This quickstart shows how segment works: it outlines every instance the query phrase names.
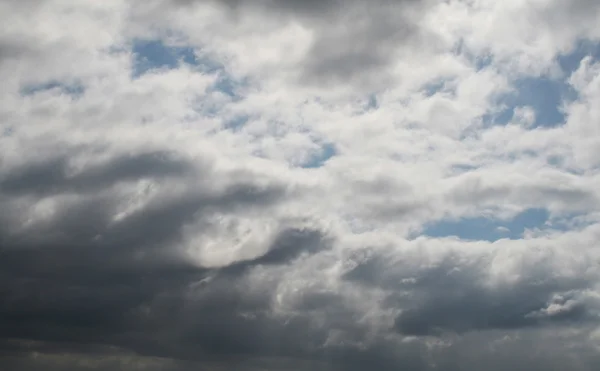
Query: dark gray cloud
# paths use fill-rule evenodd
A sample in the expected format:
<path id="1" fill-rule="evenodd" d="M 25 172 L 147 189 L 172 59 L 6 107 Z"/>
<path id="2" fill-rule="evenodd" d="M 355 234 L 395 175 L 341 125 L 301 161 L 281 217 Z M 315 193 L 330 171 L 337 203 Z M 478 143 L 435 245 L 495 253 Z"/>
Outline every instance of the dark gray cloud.
<path id="1" fill-rule="evenodd" d="M 487 332 L 490 341 L 525 329 L 533 331 L 568 325 L 575 329 L 596 320 L 588 303 L 580 299 L 580 292 L 591 284 L 583 278 L 574 281 L 552 276 L 550 267 L 539 265 L 516 283 L 505 287 L 483 286 L 487 261 L 483 259 L 467 262 L 451 255 L 436 267 L 423 267 L 407 259 L 403 265 L 380 249 L 345 275 L 341 285 L 350 283 L 356 295 L 367 295 L 370 290 L 384 290 L 388 297 L 381 303 L 366 303 L 375 310 L 403 309 L 392 324 L 375 329 L 360 320 L 366 315 L 343 292 L 317 288 L 324 277 L 317 266 L 331 267 L 338 259 L 339 240 L 317 228 L 282 226 L 259 257 L 239 259 L 222 268 L 208 268 L 190 259 L 181 248 L 185 226 L 193 225 L 198 234 L 210 235 L 216 213 L 244 215 L 250 209 L 264 216 L 287 200 L 290 191 L 280 181 L 258 182 L 251 171 L 220 173 L 207 161 L 198 161 L 160 150 L 110 156 L 107 160 L 75 168 L 79 156 L 90 154 L 79 148 L 72 155 L 39 160 L 4 169 L 0 181 L 0 207 L 10 212 L 0 215 L 0 349 L 0 364 L 17 370 L 110 369 L 175 370 L 234 368 L 249 370 L 272 367 L 283 369 L 361 370 L 365 368 L 435 370 L 433 359 L 449 370 L 476 370 L 475 366 L 464 367 L 441 350 L 431 350 L 426 342 L 428 338 Z M 297 293 L 289 310 L 281 314 L 274 309 L 281 285 L 295 286 L 286 273 L 305 270 L 307 258 L 315 265 L 299 279 L 311 281 L 314 288 Z M 126 188 L 142 180 L 154 182 L 156 193 L 141 207 L 115 223 L 114 216 L 132 196 Z M 22 224 L 32 202 L 63 197 L 53 214 L 41 220 Z M 418 340 L 402 344 L 405 335 L 415 336 Z M 518 367 L 532 364 L 524 354 Z M 552 303 L 564 310 L 546 311 Z M 42 356 L 30 358 L 33 351 Z M 484 358 L 476 365 L 487 365 Z"/>
<path id="2" fill-rule="evenodd" d="M 123 156 L 115 158 L 105 164 L 91 168 L 86 168 L 69 176 L 69 157 L 63 157 L 56 158 L 33 164 L 27 164 L 21 168 L 15 169 L 0 179 L 0 189 L 4 194 L 14 195 L 35 193 L 39 195 L 60 192 L 91 192 L 100 190 L 117 183 L 148 178 L 159 178 L 171 176 L 181 176 L 193 170 L 192 165 L 180 159 L 174 158 L 175 154 L 167 152 L 150 152 Z"/>
<path id="3" fill-rule="evenodd" d="M 205 268 L 192 261 L 179 248 L 184 226 L 194 223 L 198 233 L 209 233 L 214 212 L 235 213 L 251 209 L 268 211 L 286 199 L 287 189 L 277 182 L 259 186 L 249 171 L 226 175 L 215 172 L 207 162 L 200 166 L 170 152 L 149 151 L 125 155 L 114 155 L 106 161 L 78 169 L 71 167 L 77 157 L 59 157 L 5 169 L 0 182 L 0 204 L 12 212 L 1 216 L 0 239 L 0 365 L 18 370 L 185 370 L 234 368 L 248 370 L 271 368 L 286 370 L 361 370 L 365 368 L 435 370 L 430 358 L 446 364 L 448 370 L 466 369 L 443 353 L 433 355 L 424 342 L 398 343 L 404 334 L 425 338 L 459 332 L 467 335 L 475 330 L 506 331 L 543 327 L 546 323 L 578 323 L 591 319 L 585 306 L 574 306 L 559 317 L 526 317 L 545 308 L 552 293 L 579 289 L 587 283 L 547 279 L 526 281 L 502 291 L 490 291 L 477 284 L 485 265 L 471 265 L 450 259 L 436 268 L 394 266 L 392 260 L 377 254 L 346 275 L 346 282 L 355 282 L 355 290 L 386 289 L 390 294 L 383 307 L 404 308 L 393 326 L 373 337 L 370 327 L 359 322 L 365 314 L 352 306 L 342 292 L 305 289 L 294 301 L 293 313 L 277 313 L 272 307 L 287 273 L 302 267 L 304 258 L 335 259 L 335 238 L 319 229 L 282 227 L 261 256 L 219 268 Z M 149 179 L 157 185 L 158 195 L 116 224 L 112 217 L 129 196 L 121 187 Z M 67 196 L 76 197 L 63 203 L 49 219 L 20 227 L 18 202 Z M 406 277 L 418 277 L 411 285 L 397 282 Z M 173 193 L 168 184 L 178 184 L 183 191 Z M 332 333 L 341 334 L 340 340 L 331 342 Z M 318 280 L 318 272 L 308 279 Z M 459 273 L 447 274 L 457 267 Z M 73 156 L 86 151 L 73 151 Z"/>
<path id="4" fill-rule="evenodd" d="M 348 272 L 345 276 L 347 280 L 373 287 L 383 287 L 391 292 L 386 304 L 392 308 L 403 308 L 395 321 L 395 329 L 400 333 L 411 336 L 440 336 L 450 333 L 462 334 L 473 331 L 498 330 L 517 330 L 530 328 L 566 325 L 573 326 L 581 326 L 598 320 L 593 311 L 588 310 L 586 303 L 576 300 L 575 294 L 589 287 L 590 283 L 585 277 L 573 278 L 562 278 L 553 275 L 551 267 L 540 265 L 533 267 L 515 283 L 491 285 L 486 281 L 489 259 L 478 259 L 472 262 L 464 262 L 451 255 L 435 266 L 423 269 L 400 265 L 380 256 L 376 256 L 367 260 Z M 554 313 L 545 310 L 552 304 L 562 308 Z"/>
<path id="5" fill-rule="evenodd" d="M 0 229 L 0 351 L 8 355 L 1 363 L 25 369 L 41 367 L 13 355 L 35 350 L 44 354 L 60 354 L 64 351 L 94 355 L 116 347 L 145 356 L 196 361 L 214 359 L 221 362 L 232 357 L 248 358 L 265 356 L 298 355 L 291 344 L 302 345 L 309 334 L 301 331 L 304 321 L 288 326 L 269 315 L 269 304 L 275 288 L 266 287 L 257 294 L 247 281 L 246 274 L 252 270 L 288 264 L 305 253 L 314 254 L 326 249 L 330 243 L 321 231 L 290 227 L 280 230 L 264 255 L 220 269 L 203 268 L 188 258 L 177 248 L 187 224 L 194 222 L 199 234 L 210 232 L 210 221 L 215 212 L 234 213 L 253 208 L 266 210 L 283 200 L 286 191 L 281 185 L 257 185 L 249 172 L 238 172 L 232 178 L 237 180 L 215 188 L 213 182 L 219 182 L 219 175 L 165 152 L 158 151 L 115 157 L 106 162 L 74 171 L 69 168 L 70 158 L 60 157 L 5 170 L 0 181 L 0 206 L 11 213 L 3 214 Z M 180 185 L 190 184 L 183 193 L 171 193 L 168 187 L 160 188 L 158 197 L 116 224 L 113 219 L 122 204 L 128 201 L 118 187 L 145 179 L 154 181 L 160 187 L 165 178 Z M 33 201 L 65 195 L 75 196 L 74 200 L 63 203 L 49 219 L 24 227 L 19 225 L 19 200 Z M 190 288 L 208 277 L 210 282 L 199 286 L 190 298 Z M 109 368 L 102 360 L 95 369 Z M 298 332 L 306 337 L 302 340 L 296 338 Z M 243 317 L 244 312 L 252 314 L 250 319 Z M 287 351 L 281 352 L 280 340 Z"/>
<path id="6" fill-rule="evenodd" d="M 590 282 L 563 280 L 550 276 L 548 267 L 539 266 L 515 285 L 494 290 L 481 285 L 486 261 L 464 262 L 451 256 L 435 268 L 399 263 L 380 250 L 344 276 L 346 283 L 352 282 L 357 293 L 382 289 L 389 293 L 382 309 L 404 309 L 389 328 L 380 328 L 373 337 L 373 329 L 360 321 L 365 314 L 351 304 L 342 292 L 307 289 L 295 298 L 291 314 L 274 311 L 280 284 L 286 284 L 286 273 L 301 269 L 304 259 L 315 258 L 329 266 L 337 260 L 335 246 L 340 242 L 320 229 L 282 226 L 260 257 L 234 262 L 222 268 L 206 268 L 191 260 L 179 248 L 185 226 L 193 222 L 198 234 L 209 233 L 215 213 L 243 213 L 251 208 L 268 214 L 272 207 L 286 201 L 287 187 L 275 181 L 258 184 L 250 171 L 220 174 L 207 162 L 196 162 L 163 150 L 113 156 L 103 162 L 77 169 L 70 166 L 84 150 L 76 150 L 73 154 L 5 169 L 0 180 L 0 206 L 12 212 L 1 215 L 0 236 L 0 365 L 18 370 L 205 370 L 223 369 L 258 370 L 268 368 L 287 370 L 361 370 L 365 368 L 431 370 L 442 364 L 445 370 L 474 370 L 489 365 L 485 357 L 470 365 L 445 348 L 432 351 L 425 342 L 429 337 L 459 333 L 466 337 L 483 330 L 490 333 L 489 341 L 523 329 L 541 329 L 563 324 L 575 325 L 594 320 L 584 301 L 552 316 L 543 311 L 550 303 L 565 304 Z M 157 196 L 116 224 L 113 217 L 130 195 L 121 188 L 148 179 L 158 187 Z M 64 202 L 49 219 L 27 225 L 17 223 L 23 210 L 18 203 L 67 196 L 75 198 Z M 541 364 L 522 355 L 515 364 L 519 367 Z M 421 340 L 401 344 L 404 335 L 414 335 Z M 330 341 L 333 333 L 342 334 L 339 341 Z M 318 283 L 320 275 L 315 270 L 311 279 Z M 169 185 L 175 185 L 184 191 L 174 192 Z"/>

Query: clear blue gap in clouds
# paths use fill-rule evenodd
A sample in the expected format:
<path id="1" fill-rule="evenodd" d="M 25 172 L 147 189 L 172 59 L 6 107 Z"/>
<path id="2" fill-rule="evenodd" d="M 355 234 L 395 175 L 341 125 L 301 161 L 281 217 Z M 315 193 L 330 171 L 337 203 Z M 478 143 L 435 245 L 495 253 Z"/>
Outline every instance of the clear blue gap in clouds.
<path id="1" fill-rule="evenodd" d="M 483 118 L 486 125 L 504 125 L 510 122 L 513 117 L 515 108 L 529 106 L 535 111 L 536 118 L 532 127 L 554 127 L 563 124 L 566 120 L 562 107 L 564 101 L 571 101 L 577 99 L 576 92 L 568 85 L 568 79 L 571 74 L 578 69 L 583 58 L 590 55 L 597 60 L 600 56 L 600 44 L 582 40 L 571 53 L 558 56 L 557 61 L 563 73 L 563 77 L 555 78 L 547 76 L 533 77 L 525 77 L 514 81 L 514 91 L 502 97 L 498 103 L 504 108 L 496 114 L 487 115 Z"/>
<path id="2" fill-rule="evenodd" d="M 321 145 L 320 150 L 311 157 L 309 161 L 300 167 L 307 168 L 317 168 L 321 167 L 331 158 L 337 154 L 336 146 L 330 143 L 329 143 L 325 143 Z"/>
<path id="3" fill-rule="evenodd" d="M 136 78 L 153 70 L 162 69 L 173 69 L 178 68 L 181 62 L 191 65 L 198 65 L 198 61 L 194 52 L 193 48 L 177 46 L 168 46 L 161 40 L 148 40 L 136 39 L 133 43 L 132 49 L 134 56 L 133 73 L 133 77 Z"/>
<path id="4" fill-rule="evenodd" d="M 565 99 L 570 100 L 574 98 L 574 93 L 567 81 L 563 79 L 559 80 L 544 76 L 534 78 L 528 77 L 519 79 L 514 82 L 514 91 L 501 98 L 500 103 L 504 108 L 498 113 L 489 117 L 489 124 L 503 125 L 509 123 L 513 117 L 516 108 L 528 106 L 534 110 L 535 114 L 535 120 L 531 128 L 540 127 L 557 127 L 565 122 L 565 115 L 562 111 L 562 106 Z"/>
<path id="5" fill-rule="evenodd" d="M 209 58 L 198 55 L 192 47 L 188 46 L 181 46 L 169 45 L 160 39 L 135 39 L 132 48 L 134 59 L 132 77 L 137 78 L 145 74 L 156 70 L 165 69 L 174 69 L 180 67 L 183 63 L 194 67 L 205 73 L 217 73 L 219 77 L 213 88 L 231 97 L 236 97 L 235 90 L 238 84 L 227 74 L 223 66 Z"/>
<path id="6" fill-rule="evenodd" d="M 582 60 L 589 55 L 592 59 L 596 61 L 600 61 L 600 42 L 592 42 L 588 40 L 582 40 L 578 42 L 578 43 L 576 48 L 570 53 L 558 56 L 557 60 L 560 66 L 567 76 L 569 75 L 578 69 Z"/>
<path id="7" fill-rule="evenodd" d="M 427 226 L 421 234 L 432 237 L 456 237 L 466 240 L 476 240 L 495 241 L 504 238 L 517 239 L 521 238 L 525 229 L 535 229 L 533 228 L 545 229 L 545 224 L 549 218 L 548 210 L 535 208 L 526 210 L 509 220 L 492 220 L 484 217 L 466 218 L 458 220 L 443 220 L 435 222 Z"/>
<path id="8" fill-rule="evenodd" d="M 420 234 L 426 236 L 439 238 L 448 237 L 456 237 L 465 240 L 480 240 L 493 242 L 502 238 L 515 239 L 521 239 L 526 229 L 551 230 L 566 231 L 573 228 L 581 227 L 585 227 L 588 223 L 577 221 L 577 215 L 569 215 L 558 218 L 550 218 L 550 214 L 546 209 L 540 208 L 531 208 L 525 210 L 508 220 L 500 220 L 481 217 L 463 218 L 456 220 L 441 220 L 428 224 Z"/>

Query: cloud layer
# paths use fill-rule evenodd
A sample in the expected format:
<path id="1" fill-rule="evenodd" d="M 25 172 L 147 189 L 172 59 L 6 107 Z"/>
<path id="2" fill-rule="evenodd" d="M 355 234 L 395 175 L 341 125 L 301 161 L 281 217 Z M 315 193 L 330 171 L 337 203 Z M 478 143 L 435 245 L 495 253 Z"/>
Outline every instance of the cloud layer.
<path id="1" fill-rule="evenodd" d="M 600 105 L 600 7 L 596 1 L 424 1 L 179 0 L 80 2 L 67 0 L 7 1 L 0 4 L 0 215 L 0 367 L 13 370 L 398 370 L 593 370 L 600 361 L 600 192 Z"/>

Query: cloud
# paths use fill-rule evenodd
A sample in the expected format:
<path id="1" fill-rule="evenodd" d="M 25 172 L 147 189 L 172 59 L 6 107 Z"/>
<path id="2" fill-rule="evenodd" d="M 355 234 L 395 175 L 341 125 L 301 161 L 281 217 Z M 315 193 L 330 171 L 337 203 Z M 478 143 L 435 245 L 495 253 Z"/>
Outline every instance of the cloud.
<path id="1" fill-rule="evenodd" d="M 593 370 L 600 360 L 598 336 L 600 308 L 598 285 L 600 256 L 596 247 L 600 232 L 597 122 L 598 114 L 597 6 L 591 1 L 570 2 L 412 1 L 157 0 L 143 3 L 120 1 L 90 4 L 68 1 L 9 1 L 0 4 L 0 79 L 0 290 L 0 368 L 20 370 L 366 370 L 503 370 L 508 369 Z"/>
<path id="2" fill-rule="evenodd" d="M 169 153 L 142 153 L 127 157 L 118 158 L 103 166 L 87 167 L 82 172 L 69 176 L 68 159 L 64 158 L 57 158 L 41 164 L 31 164 L 28 168 L 18 169 L 4 177 L 0 186 L 5 194 L 19 194 L 62 192 L 74 191 L 79 192 L 88 192 L 105 188 L 120 181 L 137 180 L 146 177 L 154 178 L 172 175 L 181 175 L 191 168 L 190 164 L 173 159 L 169 159 Z"/>
<path id="3" fill-rule="evenodd" d="M 552 273 L 554 268 L 542 258 L 524 263 L 529 266 L 528 271 L 519 272 L 513 279 L 497 281 L 492 275 L 500 247 L 489 245 L 487 250 L 492 256 L 475 253 L 473 257 L 466 257 L 452 249 L 434 261 L 425 263 L 415 257 L 410 258 L 375 255 L 357 265 L 345 274 L 345 279 L 369 287 L 384 287 L 392 292 L 385 303 L 393 308 L 402 308 L 395 320 L 395 330 L 409 336 L 438 336 L 450 333 L 462 334 L 474 331 L 523 329 L 568 324 L 583 326 L 589 321 L 595 321 L 595 311 L 588 312 L 586 299 L 577 299 L 579 295 L 586 296 L 585 289 L 589 285 L 583 275 L 575 277 Z M 420 266 L 414 267 L 416 261 L 420 262 Z M 447 244 L 456 244 L 449 240 Z M 471 249 L 478 248 L 472 244 Z"/>
<path id="4" fill-rule="evenodd" d="M 298 49 L 291 54 L 299 56 L 286 73 L 295 81 L 303 85 L 318 86 L 333 84 L 343 85 L 348 83 L 372 89 L 381 88 L 383 83 L 391 78 L 396 78 L 390 71 L 396 58 L 402 58 L 404 53 L 403 48 L 413 50 L 419 45 L 423 47 L 435 38 L 419 25 L 419 20 L 432 2 L 421 0 L 379 0 L 368 4 L 358 1 L 341 1 L 249 0 L 174 0 L 160 2 L 159 9 L 178 10 L 194 9 L 199 6 L 203 9 L 216 7 L 226 14 L 223 18 L 231 28 L 243 27 L 248 22 L 262 22 L 266 24 L 284 25 L 288 23 L 298 24 L 307 35 L 308 44 L 302 41 L 291 44 L 290 48 Z"/>

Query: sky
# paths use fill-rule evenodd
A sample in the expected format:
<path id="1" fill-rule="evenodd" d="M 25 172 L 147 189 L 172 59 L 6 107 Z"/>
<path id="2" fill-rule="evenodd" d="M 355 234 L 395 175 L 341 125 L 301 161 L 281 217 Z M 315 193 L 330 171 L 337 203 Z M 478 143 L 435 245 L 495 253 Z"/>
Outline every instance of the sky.
<path id="1" fill-rule="evenodd" d="M 303 0 L 5 0 L 0 3 L 0 337 L 0 369 L 19 371 L 200 371 L 409 370 L 413 371 L 596 370 L 600 361 L 600 3 L 596 0 Z"/>

